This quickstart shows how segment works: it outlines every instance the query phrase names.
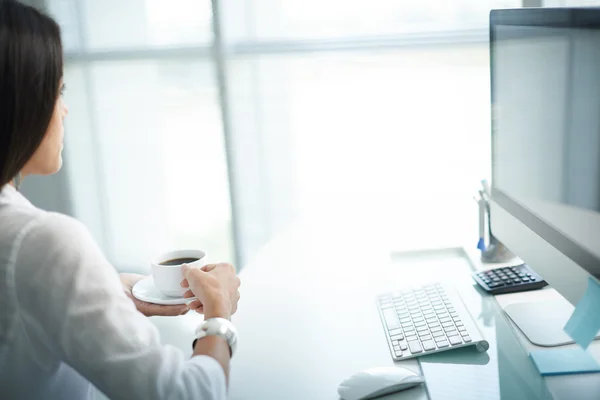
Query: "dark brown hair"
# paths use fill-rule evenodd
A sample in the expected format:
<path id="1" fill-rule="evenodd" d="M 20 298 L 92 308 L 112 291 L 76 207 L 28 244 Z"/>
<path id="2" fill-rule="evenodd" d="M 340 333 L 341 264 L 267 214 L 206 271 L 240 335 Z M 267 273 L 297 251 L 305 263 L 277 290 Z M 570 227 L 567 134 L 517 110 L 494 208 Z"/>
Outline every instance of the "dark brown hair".
<path id="1" fill-rule="evenodd" d="M 15 0 L 0 0 L 0 188 L 12 180 L 34 154 L 42 141 L 49 126 L 60 90 L 59 86 L 63 71 L 63 54 L 59 26 L 55 21 L 32 7 L 20 3 Z"/>

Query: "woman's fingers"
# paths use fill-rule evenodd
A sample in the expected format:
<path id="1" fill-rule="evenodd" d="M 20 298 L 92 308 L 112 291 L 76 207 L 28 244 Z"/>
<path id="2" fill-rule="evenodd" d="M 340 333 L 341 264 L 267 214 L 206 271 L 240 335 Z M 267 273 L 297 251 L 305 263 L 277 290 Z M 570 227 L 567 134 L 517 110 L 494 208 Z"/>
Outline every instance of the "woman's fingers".
<path id="1" fill-rule="evenodd" d="M 183 295 L 184 298 L 188 298 L 195 297 L 194 293 L 190 290 L 187 290 Z"/>
<path id="2" fill-rule="evenodd" d="M 198 309 L 203 308 L 201 302 L 197 300 L 195 300 L 188 304 L 188 308 L 191 310 L 198 311 Z"/>
<path id="3" fill-rule="evenodd" d="M 189 283 L 187 279 L 183 279 L 180 284 L 182 288 L 187 288 L 189 287 Z"/>

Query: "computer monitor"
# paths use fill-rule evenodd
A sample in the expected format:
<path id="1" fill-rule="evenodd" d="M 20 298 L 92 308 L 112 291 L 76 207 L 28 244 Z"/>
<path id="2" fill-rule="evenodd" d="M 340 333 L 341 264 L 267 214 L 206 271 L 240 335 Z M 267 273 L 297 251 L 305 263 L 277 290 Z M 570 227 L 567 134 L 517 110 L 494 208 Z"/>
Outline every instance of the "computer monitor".
<path id="1" fill-rule="evenodd" d="M 600 277 L 600 8 L 560 9 L 527 9 L 493 10 L 490 16 L 490 46 L 492 113 L 492 180 L 491 225 L 493 235 L 530 266 L 574 306 L 586 292 L 589 276 Z"/>

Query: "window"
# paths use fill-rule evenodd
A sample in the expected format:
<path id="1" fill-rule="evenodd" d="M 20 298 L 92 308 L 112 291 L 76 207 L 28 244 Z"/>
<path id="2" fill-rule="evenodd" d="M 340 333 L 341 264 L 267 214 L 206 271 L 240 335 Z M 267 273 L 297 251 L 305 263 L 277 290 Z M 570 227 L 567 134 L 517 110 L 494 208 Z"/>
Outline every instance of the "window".
<path id="1" fill-rule="evenodd" d="M 149 259 L 160 252 L 178 248 L 204 248 L 214 260 L 233 260 L 231 212 L 222 122 L 214 65 L 207 51 L 174 56 L 163 50 L 167 47 L 206 46 L 212 35 L 210 28 L 210 4 L 193 0 L 163 1 L 89 1 L 56 1 L 51 3 L 51 9 L 62 23 L 66 44 L 67 62 L 65 81 L 68 87 L 66 100 L 70 107 L 70 115 L 66 123 L 66 162 L 75 213 L 92 231 L 113 263 L 121 270 L 149 271 Z"/>
<path id="2" fill-rule="evenodd" d="M 489 72 L 487 34 L 489 9 L 521 6 L 517 0 L 394 1 L 384 0 L 354 2 L 301 0 L 214 1 L 215 11 L 207 0 L 109 0 L 50 0 L 49 7 L 61 22 L 67 53 L 68 99 L 71 103 L 66 150 L 76 214 L 89 225 L 115 264 L 128 269 L 143 264 L 151 254 L 168 247 L 206 247 L 220 259 L 232 259 L 235 252 L 242 265 L 252 260 L 257 251 L 279 233 L 300 220 L 325 220 L 336 214 L 348 220 L 357 215 L 381 222 L 379 227 L 396 241 L 407 239 L 394 237 L 394 227 L 409 225 L 415 235 L 427 240 L 433 228 L 454 237 L 458 225 L 465 233 L 476 232 L 476 210 L 470 198 L 480 179 L 490 175 Z"/>

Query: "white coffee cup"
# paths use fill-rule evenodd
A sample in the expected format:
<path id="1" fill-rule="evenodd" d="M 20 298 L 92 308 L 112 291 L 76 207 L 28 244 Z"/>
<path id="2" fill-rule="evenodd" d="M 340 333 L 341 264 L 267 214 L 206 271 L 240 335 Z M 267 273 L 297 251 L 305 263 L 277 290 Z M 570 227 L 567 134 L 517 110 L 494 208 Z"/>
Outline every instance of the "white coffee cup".
<path id="1" fill-rule="evenodd" d="M 182 268 L 184 263 L 192 267 L 199 268 L 206 265 L 206 252 L 199 250 L 178 250 L 162 254 L 151 262 L 152 273 L 155 287 L 164 294 L 173 297 L 181 297 L 187 289 L 181 287 L 181 282 L 184 278 Z M 196 259 L 196 261 L 190 262 L 183 262 L 182 259 Z M 179 259 L 181 262 L 169 265 L 164 263 L 174 262 Z"/>

